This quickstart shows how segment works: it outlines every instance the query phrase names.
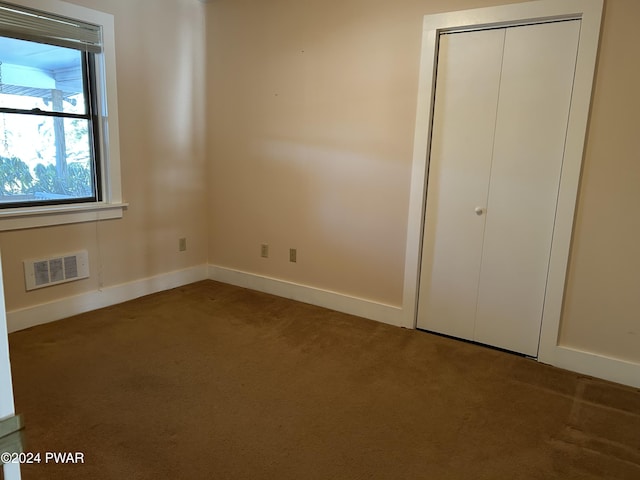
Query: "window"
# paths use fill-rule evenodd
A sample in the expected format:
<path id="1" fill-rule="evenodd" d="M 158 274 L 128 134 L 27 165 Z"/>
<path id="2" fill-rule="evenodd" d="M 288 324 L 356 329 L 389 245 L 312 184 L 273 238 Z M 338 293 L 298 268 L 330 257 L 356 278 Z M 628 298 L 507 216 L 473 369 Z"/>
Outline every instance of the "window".
<path id="1" fill-rule="evenodd" d="M 0 230 L 122 216 L 119 182 L 119 164 L 117 144 L 117 116 L 115 108 L 114 74 L 107 71 L 107 63 L 115 67 L 113 48 L 113 18 L 109 15 L 54 0 L 46 3 L 52 11 L 45 12 L 29 7 L 33 0 L 17 0 L 15 5 L 0 1 Z M 28 226 L 22 221 L 15 222 L 15 215 L 30 218 Z M 34 222 L 34 214 L 55 217 Z M 77 215 L 78 212 L 98 211 L 100 215 Z M 111 206 L 120 212 L 104 214 Z M 9 223 L 5 218 L 14 218 Z"/>
<path id="2" fill-rule="evenodd" d="M 94 142 L 99 135 L 94 132 L 94 126 L 91 96 L 93 89 L 93 55 L 85 51 L 4 37 L 0 37 L 0 104 L 2 135 L 0 141 L 0 207 L 84 201 L 95 201 L 100 198 L 100 186 L 95 175 L 99 172 L 99 160 Z"/>

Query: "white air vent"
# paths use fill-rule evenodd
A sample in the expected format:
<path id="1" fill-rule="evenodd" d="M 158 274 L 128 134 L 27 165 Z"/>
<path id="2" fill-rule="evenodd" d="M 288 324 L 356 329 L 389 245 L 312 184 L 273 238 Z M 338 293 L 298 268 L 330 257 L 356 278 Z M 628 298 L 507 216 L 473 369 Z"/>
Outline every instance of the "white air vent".
<path id="1" fill-rule="evenodd" d="M 26 287 L 27 291 L 89 277 L 88 253 L 87 250 L 73 253 L 57 256 L 51 258 L 27 260 L 23 262 L 25 274 Z"/>

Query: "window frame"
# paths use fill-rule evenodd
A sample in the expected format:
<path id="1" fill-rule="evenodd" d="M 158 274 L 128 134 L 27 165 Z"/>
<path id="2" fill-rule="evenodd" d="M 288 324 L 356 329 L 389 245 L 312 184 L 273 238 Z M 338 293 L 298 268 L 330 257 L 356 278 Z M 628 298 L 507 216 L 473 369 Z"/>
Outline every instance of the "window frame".
<path id="1" fill-rule="evenodd" d="M 30 203 L 26 205 L 0 209 L 0 231 L 33 228 L 56 225 L 120 218 L 128 205 L 122 201 L 119 146 L 115 44 L 115 33 L 113 15 L 58 0 L 8 0 L 17 7 L 24 7 L 74 19 L 99 26 L 102 34 L 102 52 L 92 54 L 95 79 L 93 84 L 95 91 L 88 99 L 97 103 L 93 106 L 93 135 L 98 137 L 93 143 L 95 147 L 96 186 L 97 197 L 88 201 L 84 199 L 74 202 L 38 204 Z"/>
<path id="2" fill-rule="evenodd" d="M 0 203 L 0 210 L 25 207 L 74 204 L 100 201 L 102 197 L 102 186 L 100 182 L 101 165 L 100 150 L 98 143 L 102 140 L 98 126 L 98 117 L 97 113 L 99 106 L 95 94 L 95 83 L 97 79 L 95 72 L 95 53 L 76 49 L 80 55 L 83 87 L 82 93 L 84 97 L 86 108 L 83 114 L 52 110 L 42 110 L 7 107 L 0 107 L 0 113 L 11 115 L 24 115 L 48 118 L 73 119 L 80 119 L 85 120 L 89 123 L 88 136 L 88 145 L 91 159 L 90 166 L 92 181 L 92 195 L 46 200 L 10 201 Z M 45 44 L 41 42 L 33 42 L 40 44 Z M 4 38 L 12 38 L 4 36 L 0 34 Z"/>

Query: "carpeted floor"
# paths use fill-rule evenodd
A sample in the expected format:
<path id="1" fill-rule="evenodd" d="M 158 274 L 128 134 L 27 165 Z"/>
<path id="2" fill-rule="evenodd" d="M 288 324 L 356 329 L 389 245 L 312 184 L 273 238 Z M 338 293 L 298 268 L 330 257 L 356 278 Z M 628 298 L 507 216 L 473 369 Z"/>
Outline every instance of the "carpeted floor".
<path id="1" fill-rule="evenodd" d="M 206 281 L 9 335 L 17 411 L 24 415 L 27 452 L 83 452 L 85 464 L 42 464 L 23 466 L 23 480 L 179 479 L 202 480 L 453 479 L 640 479 L 640 391 L 549 367 L 521 357 L 417 331 L 406 330 L 232 286 Z"/>

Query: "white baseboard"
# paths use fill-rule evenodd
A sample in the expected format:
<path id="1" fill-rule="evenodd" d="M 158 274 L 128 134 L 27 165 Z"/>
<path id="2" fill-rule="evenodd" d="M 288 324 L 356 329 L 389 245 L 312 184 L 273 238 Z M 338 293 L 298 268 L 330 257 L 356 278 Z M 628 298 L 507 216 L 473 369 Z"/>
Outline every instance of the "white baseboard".
<path id="1" fill-rule="evenodd" d="M 299 301 L 397 326 L 406 326 L 402 308 L 312 287 L 213 265 L 201 265 L 91 292 L 17 310 L 7 312 L 8 331 L 13 332 L 134 299 L 146 295 L 207 279 L 210 279 Z M 640 389 L 640 364 L 580 350 L 565 346 L 557 346 L 548 354 L 538 360 L 564 369 L 634 387 Z"/>
<path id="2" fill-rule="evenodd" d="M 146 295 L 207 279 L 207 269 L 206 264 L 190 268 L 159 275 L 74 296 L 60 299 L 55 301 L 7 312 L 8 332 L 13 332 L 42 324 L 51 322 L 72 316 L 130 300 Z"/>
<path id="3" fill-rule="evenodd" d="M 599 354 L 588 352 L 565 346 L 560 345 L 555 347 L 552 355 L 548 358 L 541 357 L 538 360 L 543 363 L 547 363 L 556 367 L 626 385 L 631 386 L 636 388 L 640 388 L 640 364 Z"/>
<path id="4" fill-rule="evenodd" d="M 349 314 L 355 315 L 395 326 L 403 326 L 402 309 L 397 307 L 308 286 L 222 267 L 209 265 L 209 278 L 218 281 L 310 304 Z"/>
<path id="5" fill-rule="evenodd" d="M 404 317 L 402 308 L 382 304 L 333 292 L 231 269 L 211 265 L 208 270 L 210 279 L 307 303 L 397 326 L 413 327 L 405 325 L 408 321 Z M 594 353 L 581 351 L 563 346 L 556 346 L 550 358 L 539 358 L 540 362 L 575 372 L 635 387 L 640 387 L 640 364 L 612 358 Z"/>

